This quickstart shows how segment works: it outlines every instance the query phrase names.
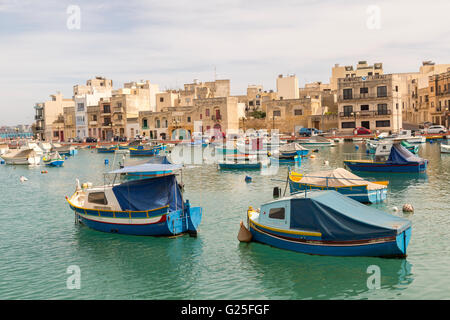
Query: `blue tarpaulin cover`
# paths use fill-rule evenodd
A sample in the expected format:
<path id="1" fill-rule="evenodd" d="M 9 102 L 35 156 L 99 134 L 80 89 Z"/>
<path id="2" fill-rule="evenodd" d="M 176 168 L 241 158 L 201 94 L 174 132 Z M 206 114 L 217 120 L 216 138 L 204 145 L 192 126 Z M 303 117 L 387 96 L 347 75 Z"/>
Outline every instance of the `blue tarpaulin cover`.
<path id="1" fill-rule="evenodd" d="M 291 218 L 290 225 L 291 229 L 295 229 L 321 232 L 323 240 L 340 241 L 372 239 L 377 238 L 395 236 L 411 226 L 411 222 L 406 219 L 391 215 L 380 210 L 367 206 L 349 198 L 335 191 L 311 191 L 305 196 L 297 195 L 290 198 L 291 204 Z"/>
<path id="2" fill-rule="evenodd" d="M 160 208 L 169 205 L 170 211 L 175 211 L 183 208 L 181 189 L 180 191 L 175 175 L 169 175 L 156 178 L 136 180 L 123 183 L 112 188 L 113 191 L 123 211 L 145 211 Z"/>
<path id="3" fill-rule="evenodd" d="M 393 143 L 388 160 L 389 163 L 396 164 L 420 163 L 424 161 L 424 160 L 418 157 L 405 148 L 405 147 L 398 143 L 394 144 Z"/>

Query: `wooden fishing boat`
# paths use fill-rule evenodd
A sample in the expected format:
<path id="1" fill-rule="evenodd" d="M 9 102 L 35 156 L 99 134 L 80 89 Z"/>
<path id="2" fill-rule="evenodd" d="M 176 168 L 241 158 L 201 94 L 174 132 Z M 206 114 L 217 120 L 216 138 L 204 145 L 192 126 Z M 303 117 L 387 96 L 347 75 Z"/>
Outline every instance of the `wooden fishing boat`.
<path id="1" fill-rule="evenodd" d="M 65 160 L 64 159 L 58 152 L 52 152 L 47 154 L 41 159 L 46 166 L 59 167 L 63 166 Z"/>
<path id="2" fill-rule="evenodd" d="M 318 136 L 315 136 L 308 139 L 302 139 L 295 141 L 298 143 L 302 145 L 307 147 L 312 146 L 333 146 L 334 144 L 332 141 L 326 138 Z"/>
<path id="3" fill-rule="evenodd" d="M 257 155 L 241 154 L 235 154 L 231 155 L 227 155 L 224 160 L 217 162 L 220 170 L 234 169 L 245 170 L 253 170 L 257 169 L 258 170 L 265 166 L 269 164 L 269 159 L 258 159 Z"/>
<path id="4" fill-rule="evenodd" d="M 130 156 L 153 156 L 159 154 L 160 149 L 153 147 L 149 148 L 145 148 L 144 147 L 140 148 L 129 148 L 130 152 Z"/>
<path id="5" fill-rule="evenodd" d="M 411 224 L 409 220 L 391 215 L 379 210 L 361 203 L 332 190 L 326 191 L 315 191 L 305 192 L 277 199 L 263 204 L 260 209 L 254 210 L 251 206 L 247 212 L 248 227 L 254 241 L 280 248 L 308 254 L 338 256 L 405 257 L 411 236 Z"/>
<path id="6" fill-rule="evenodd" d="M 377 156 L 377 152 L 375 155 L 375 159 L 361 160 L 344 160 L 344 164 L 349 168 L 354 171 L 388 172 L 409 173 L 418 173 L 426 171 L 428 160 L 420 158 L 409 151 L 399 143 L 392 144 L 383 144 L 378 146 L 377 148 L 386 148 L 386 151 L 389 151 L 389 156 L 386 161 L 385 156 Z"/>
<path id="7" fill-rule="evenodd" d="M 278 151 L 279 155 L 278 154 L 279 159 L 294 159 L 295 156 L 306 156 L 309 152 L 310 150 L 302 146 L 298 143 L 292 142 L 294 143 L 289 143 L 281 146 Z"/>
<path id="8" fill-rule="evenodd" d="M 388 181 L 378 181 L 370 182 L 342 168 L 338 168 L 333 170 L 323 171 L 307 174 L 302 174 L 292 171 L 289 172 L 289 181 L 290 191 L 292 194 L 306 190 L 334 190 L 355 200 L 364 203 L 378 203 L 384 201 L 387 196 L 387 189 Z"/>
<path id="9" fill-rule="evenodd" d="M 97 153 L 115 153 L 115 151 L 119 148 L 116 146 L 109 146 L 101 147 L 97 146 L 96 151 L 97 149 Z"/>
<path id="10" fill-rule="evenodd" d="M 128 181 L 123 183 L 106 185 L 98 187 L 90 187 L 84 184 L 82 189 L 78 182 L 76 191 L 70 198 L 66 197 L 68 204 L 74 212 L 77 221 L 95 230 L 106 232 L 134 235 L 157 236 L 171 236 L 183 233 L 188 233 L 196 236 L 202 217 L 202 207 L 191 207 L 189 201 L 184 199 L 180 188 L 177 182 L 175 174 L 171 174 L 153 178 Z M 137 168 L 130 167 L 113 171 L 111 174 L 119 174 L 126 173 Z"/>

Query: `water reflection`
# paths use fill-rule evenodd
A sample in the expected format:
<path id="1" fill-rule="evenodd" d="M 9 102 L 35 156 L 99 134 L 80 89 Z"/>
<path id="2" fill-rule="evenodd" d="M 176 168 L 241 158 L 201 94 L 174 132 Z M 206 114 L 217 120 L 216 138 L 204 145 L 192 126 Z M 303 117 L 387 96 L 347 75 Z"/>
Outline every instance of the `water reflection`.
<path id="1" fill-rule="evenodd" d="M 368 267 L 374 265 L 379 267 L 381 276 L 380 286 L 384 290 L 395 290 L 404 289 L 413 282 L 412 266 L 407 259 L 391 259 L 356 257 L 337 257 L 308 255 L 279 249 L 257 243 L 239 244 L 239 255 L 242 267 L 247 269 L 252 268 L 255 272 L 254 277 L 259 283 L 263 291 L 270 292 L 270 298 L 277 299 L 332 299 L 357 298 L 362 294 L 370 291 L 367 282 L 372 273 L 368 271 Z"/>

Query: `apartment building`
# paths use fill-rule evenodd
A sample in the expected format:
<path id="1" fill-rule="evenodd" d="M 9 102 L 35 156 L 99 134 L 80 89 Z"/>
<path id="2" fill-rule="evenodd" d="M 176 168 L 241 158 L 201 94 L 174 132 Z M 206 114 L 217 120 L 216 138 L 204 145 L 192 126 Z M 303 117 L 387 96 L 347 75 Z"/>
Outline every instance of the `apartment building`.
<path id="1" fill-rule="evenodd" d="M 338 120 L 339 130 L 351 134 L 356 127 L 364 127 L 371 130 L 388 131 L 396 131 L 402 128 L 402 95 L 405 91 L 406 80 L 404 79 L 409 75 L 391 74 L 386 74 L 382 75 L 377 75 L 358 77 L 350 77 L 338 79 Z"/>
<path id="2" fill-rule="evenodd" d="M 100 99 L 112 97 L 112 80 L 101 77 L 95 77 L 95 78 L 87 80 L 86 85 L 75 85 L 73 88 L 73 99 L 75 104 L 76 130 L 77 137 L 82 139 L 89 136 L 89 130 L 87 110 L 88 106 L 98 106 Z"/>
<path id="3" fill-rule="evenodd" d="M 285 99 L 298 99 L 299 97 L 299 84 L 298 79 L 296 75 L 291 75 L 283 76 L 281 73 L 276 80 L 277 92 L 278 97 L 280 100 Z"/>
<path id="4" fill-rule="evenodd" d="M 64 125 L 64 134 L 66 141 L 70 141 L 72 139 L 76 138 L 76 133 L 75 112 L 75 107 L 71 106 L 73 107 L 64 107 L 63 111 Z"/>
<path id="5" fill-rule="evenodd" d="M 430 113 L 431 121 L 435 124 L 439 125 L 443 125 L 448 128 L 450 125 L 450 66 L 446 72 L 430 76 L 429 78 L 430 98 L 429 96 L 430 104 Z"/>
<path id="6" fill-rule="evenodd" d="M 64 141 L 65 139 L 63 126 L 61 126 L 61 120 L 64 124 L 64 108 L 74 106 L 74 101 L 71 99 L 64 99 L 62 93 L 58 93 L 50 96 L 51 99 L 42 103 L 36 103 L 34 107 L 35 111 L 35 126 L 38 139 L 48 141 Z"/>
<path id="7" fill-rule="evenodd" d="M 337 63 L 332 69 L 332 75 L 330 79 L 330 89 L 335 92 L 338 88 L 338 80 L 341 78 L 364 77 L 369 76 L 376 76 L 384 74 L 383 71 L 383 63 L 374 63 L 373 65 L 369 65 L 366 61 L 359 61 L 355 69 L 352 65 L 346 66 L 341 66 Z"/>

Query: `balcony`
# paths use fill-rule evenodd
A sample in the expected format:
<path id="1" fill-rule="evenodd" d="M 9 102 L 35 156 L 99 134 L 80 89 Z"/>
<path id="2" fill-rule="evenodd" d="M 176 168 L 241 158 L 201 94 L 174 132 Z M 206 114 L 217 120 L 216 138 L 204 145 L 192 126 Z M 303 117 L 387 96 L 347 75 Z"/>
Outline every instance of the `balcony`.
<path id="1" fill-rule="evenodd" d="M 43 115 L 42 114 L 40 115 L 35 115 L 35 120 L 43 120 Z"/>
<path id="2" fill-rule="evenodd" d="M 362 94 L 354 94 L 351 96 L 338 95 L 338 99 L 341 101 L 360 100 L 364 100 L 383 99 L 387 99 L 392 97 L 393 96 L 392 93 L 387 93 L 387 94 L 383 96 L 378 96 L 377 94 L 373 94 L 366 93 Z"/>
<path id="3" fill-rule="evenodd" d="M 342 118 L 357 118 L 370 117 L 387 116 L 392 114 L 391 110 L 379 110 L 375 111 L 357 111 L 356 113 L 356 117 L 354 113 L 342 112 L 339 113 L 339 117 Z"/>
<path id="4" fill-rule="evenodd" d="M 99 123 L 96 121 L 89 121 L 89 125 L 91 126 L 95 126 Z"/>
<path id="5" fill-rule="evenodd" d="M 112 127 L 112 123 L 110 122 L 103 122 L 102 125 L 102 127 L 111 128 Z"/>
<path id="6" fill-rule="evenodd" d="M 114 107 L 113 109 L 113 113 L 124 113 L 124 108 L 122 107 Z"/>

